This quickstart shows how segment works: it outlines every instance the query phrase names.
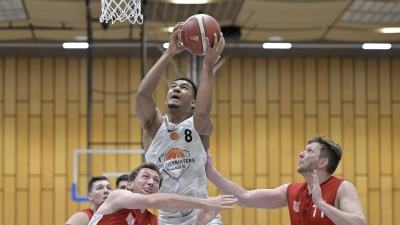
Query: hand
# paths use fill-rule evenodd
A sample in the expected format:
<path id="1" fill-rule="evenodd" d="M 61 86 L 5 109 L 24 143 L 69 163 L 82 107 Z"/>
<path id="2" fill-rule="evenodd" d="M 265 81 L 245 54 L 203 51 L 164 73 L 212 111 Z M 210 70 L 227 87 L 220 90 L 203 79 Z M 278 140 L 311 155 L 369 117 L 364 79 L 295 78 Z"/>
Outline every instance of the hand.
<path id="1" fill-rule="evenodd" d="M 184 50 L 185 49 L 183 45 L 181 44 L 180 40 L 181 30 L 184 23 L 185 22 L 179 22 L 174 26 L 169 42 L 169 46 L 167 50 L 168 51 L 173 55 L 174 55 Z"/>
<path id="2" fill-rule="evenodd" d="M 216 216 L 219 212 L 220 211 L 210 211 L 203 209 L 199 209 L 198 212 L 196 221 L 196 225 L 205 225 L 212 221 Z"/>
<path id="3" fill-rule="evenodd" d="M 206 202 L 206 206 L 202 209 L 205 209 L 211 211 L 217 211 L 225 209 L 231 209 L 235 208 L 231 205 L 234 204 L 239 200 L 232 195 L 220 195 L 216 197 L 207 198 L 209 199 L 204 199 Z"/>
<path id="4" fill-rule="evenodd" d="M 223 36 L 222 31 L 220 34 L 220 38 L 218 41 L 217 34 L 214 33 L 214 43 L 212 48 L 210 44 L 208 38 L 206 39 L 207 45 L 207 50 L 205 56 L 203 60 L 203 64 L 210 65 L 208 66 L 213 66 L 217 63 L 224 48 L 225 44 L 225 40 Z"/>
<path id="5" fill-rule="evenodd" d="M 314 173 L 312 174 L 313 178 L 312 193 L 312 198 L 314 203 L 318 208 L 319 206 L 319 205 L 323 203 L 322 195 L 321 190 L 319 183 L 319 179 L 317 174 L 317 170 L 314 170 Z"/>

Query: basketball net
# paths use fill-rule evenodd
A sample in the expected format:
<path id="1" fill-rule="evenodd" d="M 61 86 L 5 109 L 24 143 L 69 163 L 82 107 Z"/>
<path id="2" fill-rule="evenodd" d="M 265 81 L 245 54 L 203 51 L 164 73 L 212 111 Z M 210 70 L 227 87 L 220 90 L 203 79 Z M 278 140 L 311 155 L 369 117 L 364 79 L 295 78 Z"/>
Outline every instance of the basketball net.
<path id="1" fill-rule="evenodd" d="M 141 4 L 140 0 L 101 0 L 101 6 L 102 14 L 99 20 L 106 23 L 111 20 L 113 24 L 116 20 L 122 22 L 126 20 L 133 24 L 137 22 L 137 23 L 142 24 L 143 22 L 143 16 L 141 13 Z"/>

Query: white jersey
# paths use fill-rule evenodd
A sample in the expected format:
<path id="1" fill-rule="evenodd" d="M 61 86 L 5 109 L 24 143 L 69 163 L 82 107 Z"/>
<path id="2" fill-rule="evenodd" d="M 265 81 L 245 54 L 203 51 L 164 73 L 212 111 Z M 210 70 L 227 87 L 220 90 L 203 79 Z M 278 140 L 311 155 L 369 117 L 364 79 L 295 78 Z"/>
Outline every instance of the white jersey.
<path id="1" fill-rule="evenodd" d="M 163 123 L 159 129 L 145 155 L 146 161 L 154 163 L 160 167 L 160 171 L 163 177 L 162 184 L 159 193 L 171 193 L 200 198 L 208 198 L 207 181 L 205 170 L 205 165 L 207 158 L 203 144 L 198 133 L 195 129 L 193 123 L 193 117 L 188 118 L 179 124 L 174 124 L 170 122 L 168 116 L 165 114 Z M 198 211 L 194 210 L 174 211 L 160 210 L 160 219 L 166 224 L 183 224 L 196 217 Z M 222 224 L 220 221 L 212 224 Z"/>

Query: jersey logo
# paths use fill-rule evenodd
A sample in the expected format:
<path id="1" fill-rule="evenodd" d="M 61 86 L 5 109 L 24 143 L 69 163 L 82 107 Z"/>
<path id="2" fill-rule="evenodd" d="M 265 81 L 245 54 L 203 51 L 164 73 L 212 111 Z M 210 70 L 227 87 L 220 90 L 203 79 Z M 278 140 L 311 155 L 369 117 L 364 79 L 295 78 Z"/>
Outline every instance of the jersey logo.
<path id="1" fill-rule="evenodd" d="M 125 220 L 126 220 L 128 225 L 134 225 L 135 221 L 135 219 L 132 214 L 133 213 L 129 213 Z"/>
<path id="2" fill-rule="evenodd" d="M 187 150 L 182 150 L 179 148 L 175 147 L 175 148 L 170 149 L 167 153 L 160 156 L 158 160 L 159 161 L 159 165 L 158 165 L 161 169 L 163 171 L 170 177 L 176 181 L 179 181 L 180 177 L 184 174 L 187 169 L 189 169 L 191 164 L 195 162 L 195 158 L 190 158 L 190 152 Z"/>
<path id="3" fill-rule="evenodd" d="M 316 212 L 318 208 L 315 204 L 313 204 L 314 212 L 313 213 L 313 217 L 315 217 L 316 216 Z M 324 218 L 324 212 L 320 210 L 321 212 L 321 216 L 320 214 L 321 218 Z M 325 200 L 322 202 L 327 202 Z"/>
<path id="4" fill-rule="evenodd" d="M 299 208 L 300 202 L 294 201 L 293 204 L 293 209 L 295 212 L 299 212 Z"/>

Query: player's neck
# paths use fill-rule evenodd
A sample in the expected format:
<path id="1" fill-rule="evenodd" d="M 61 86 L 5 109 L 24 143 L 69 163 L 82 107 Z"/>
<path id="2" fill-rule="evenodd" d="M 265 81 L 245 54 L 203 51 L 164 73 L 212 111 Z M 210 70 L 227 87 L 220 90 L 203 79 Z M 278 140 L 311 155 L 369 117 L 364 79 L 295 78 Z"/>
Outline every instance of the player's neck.
<path id="1" fill-rule="evenodd" d="M 90 209 L 94 211 L 95 212 L 97 210 L 98 206 L 97 204 L 92 203 L 90 207 Z"/>
<path id="2" fill-rule="evenodd" d="M 178 124 L 185 120 L 191 116 L 189 112 L 189 114 L 187 113 L 183 113 L 176 111 L 169 111 L 168 114 L 169 122 L 176 124 Z"/>

